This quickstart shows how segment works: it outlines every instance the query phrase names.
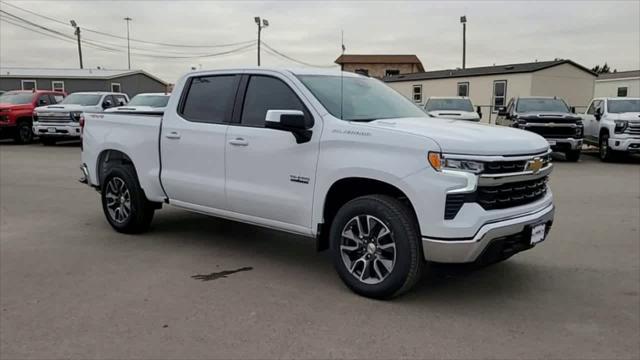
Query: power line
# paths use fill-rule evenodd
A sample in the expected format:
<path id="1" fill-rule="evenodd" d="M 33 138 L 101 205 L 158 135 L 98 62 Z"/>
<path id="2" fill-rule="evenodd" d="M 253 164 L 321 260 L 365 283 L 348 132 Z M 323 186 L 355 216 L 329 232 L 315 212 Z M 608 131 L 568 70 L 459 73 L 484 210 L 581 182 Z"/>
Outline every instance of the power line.
<path id="1" fill-rule="evenodd" d="M 262 43 L 266 48 L 272 52 L 272 55 L 276 55 L 286 59 L 293 62 L 303 65 L 312 67 L 325 68 L 333 68 L 337 65 L 321 65 L 313 64 L 303 61 L 296 59 L 281 52 L 275 49 L 263 41 L 262 42 Z"/>
<path id="2" fill-rule="evenodd" d="M 250 40 L 232 43 L 211 45 L 201 45 L 179 44 L 175 44 L 151 41 L 130 38 L 130 41 L 135 42 L 159 46 L 183 48 L 214 48 L 244 45 L 254 42 L 256 40 Z M 62 20 L 43 15 L 38 13 L 12 4 L 0 0 L 0 3 L 4 4 L 39 17 L 67 26 L 69 24 Z M 90 32 L 104 36 L 111 37 L 123 40 L 127 40 L 127 38 L 125 37 L 96 30 L 83 27 L 84 31 Z"/>

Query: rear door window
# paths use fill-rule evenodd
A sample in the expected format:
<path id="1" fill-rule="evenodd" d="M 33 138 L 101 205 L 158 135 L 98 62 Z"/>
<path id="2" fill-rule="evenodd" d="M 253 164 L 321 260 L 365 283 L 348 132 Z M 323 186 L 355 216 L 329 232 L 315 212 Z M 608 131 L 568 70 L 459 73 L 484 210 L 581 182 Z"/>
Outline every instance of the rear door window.
<path id="1" fill-rule="evenodd" d="M 238 75 L 218 75 L 212 76 L 195 77 L 191 79 L 187 85 L 187 90 L 179 112 L 188 121 L 210 123 L 230 122 L 239 79 Z"/>

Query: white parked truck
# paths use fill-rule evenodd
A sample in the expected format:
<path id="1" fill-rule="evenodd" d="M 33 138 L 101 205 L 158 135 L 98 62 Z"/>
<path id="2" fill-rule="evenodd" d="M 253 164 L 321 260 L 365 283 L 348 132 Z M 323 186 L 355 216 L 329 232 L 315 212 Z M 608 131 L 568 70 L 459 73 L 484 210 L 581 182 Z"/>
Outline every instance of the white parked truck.
<path id="1" fill-rule="evenodd" d="M 117 232 L 137 233 L 148 229 L 155 210 L 166 204 L 201 213 L 315 238 L 318 249 L 331 249 L 338 274 L 351 290 L 373 298 L 389 298 L 411 288 L 424 268 L 425 261 L 447 263 L 496 262 L 544 241 L 553 221 L 554 207 L 547 180 L 552 168 L 548 141 L 536 134 L 515 129 L 428 117 L 421 109 L 378 80 L 346 72 L 255 68 L 191 72 L 179 80 L 163 114 L 85 113 L 83 121 L 82 181 L 99 190 L 106 219 Z"/>
<path id="2" fill-rule="evenodd" d="M 135 95 L 126 105 L 122 106 L 113 107 L 105 110 L 105 112 L 162 112 L 166 108 L 170 95 L 166 93 L 140 93 L 142 94 Z"/>
<path id="3" fill-rule="evenodd" d="M 429 97 L 426 102 L 424 109 L 430 116 L 442 118 L 446 118 L 458 120 L 476 121 L 477 123 L 481 118 L 481 111 L 479 106 L 475 111 L 471 100 L 467 97 Z"/>
<path id="4" fill-rule="evenodd" d="M 586 111 L 582 116 L 584 124 L 585 142 L 599 147 L 600 160 L 609 161 L 613 159 L 618 155 L 626 153 L 640 153 L 640 98 L 613 97 L 615 98 L 597 98 L 593 99 Z"/>
<path id="5" fill-rule="evenodd" d="M 102 111 L 112 107 L 125 105 L 129 100 L 128 95 L 122 93 L 102 92 L 77 92 L 68 96 L 58 104 L 38 107 L 33 110 L 33 133 L 41 138 L 41 142 L 45 145 L 51 145 L 60 140 L 80 139 L 80 116 L 85 111 Z"/>

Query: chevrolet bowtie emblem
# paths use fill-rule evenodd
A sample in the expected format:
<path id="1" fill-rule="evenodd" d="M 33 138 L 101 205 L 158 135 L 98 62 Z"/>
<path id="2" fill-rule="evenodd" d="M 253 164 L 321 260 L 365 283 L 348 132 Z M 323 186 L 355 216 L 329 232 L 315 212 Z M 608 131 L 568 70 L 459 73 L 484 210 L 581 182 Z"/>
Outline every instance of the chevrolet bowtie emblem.
<path id="1" fill-rule="evenodd" d="M 525 170 L 530 171 L 535 174 L 539 172 L 542 168 L 543 166 L 543 162 L 540 158 L 536 158 L 527 162 Z"/>

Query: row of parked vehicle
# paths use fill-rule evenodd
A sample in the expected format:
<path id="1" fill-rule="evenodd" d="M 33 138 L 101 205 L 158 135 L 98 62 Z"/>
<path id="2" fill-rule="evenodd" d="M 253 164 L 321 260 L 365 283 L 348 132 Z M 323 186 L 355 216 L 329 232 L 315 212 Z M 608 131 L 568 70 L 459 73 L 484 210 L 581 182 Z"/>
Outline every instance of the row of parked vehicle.
<path id="1" fill-rule="evenodd" d="M 575 108 L 568 106 L 564 100 L 556 97 L 515 97 L 508 102 L 507 106 L 499 109 L 495 124 L 531 131 L 543 136 L 549 143 L 553 151 L 564 153 L 568 161 L 579 161 L 583 143 L 598 147 L 601 160 L 609 161 L 622 154 L 640 153 L 640 99 L 623 97 L 599 98 L 593 99 L 584 114 L 576 114 Z M 424 110 L 431 116 L 462 120 L 479 121 L 481 117 L 480 107 L 475 111 L 470 99 L 466 97 L 434 97 L 427 99 Z"/>
<path id="2" fill-rule="evenodd" d="M 19 143 L 31 143 L 37 135 L 43 144 L 50 145 L 60 140 L 68 140 L 79 139 L 81 134 L 81 114 L 86 111 L 97 112 L 112 112 L 116 111 L 133 112 L 152 112 L 163 111 L 170 95 L 161 93 L 144 93 L 136 95 L 130 100 L 127 94 L 110 92 L 78 92 L 68 95 L 63 92 L 39 90 L 26 91 L 19 90 L 3 92 L 0 96 L 0 138 L 12 138 Z"/>

